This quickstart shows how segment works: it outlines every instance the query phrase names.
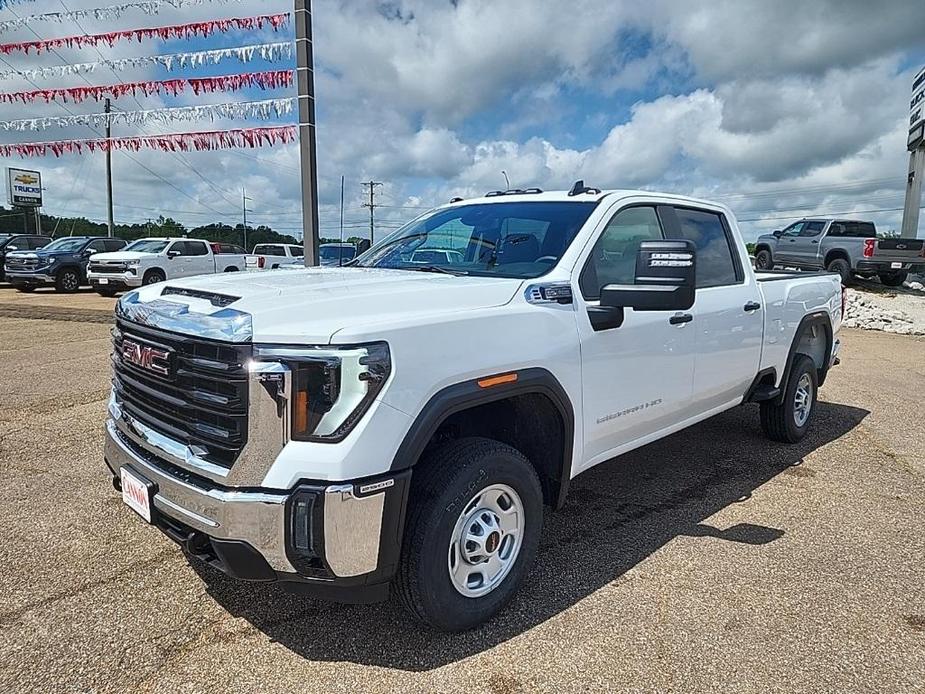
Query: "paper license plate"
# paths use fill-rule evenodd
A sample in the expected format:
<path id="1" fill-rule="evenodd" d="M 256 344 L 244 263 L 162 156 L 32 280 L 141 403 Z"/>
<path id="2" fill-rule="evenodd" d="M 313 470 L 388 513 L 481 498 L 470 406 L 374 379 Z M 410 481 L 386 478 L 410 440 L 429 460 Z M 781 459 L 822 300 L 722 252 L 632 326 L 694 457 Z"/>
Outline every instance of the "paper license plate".
<path id="1" fill-rule="evenodd" d="M 151 521 L 151 484 L 135 475 L 123 467 L 120 472 L 122 491 L 122 499 L 124 503 L 150 523 Z"/>
<path id="2" fill-rule="evenodd" d="M 105 278 L 102 278 L 97 280 L 98 284 L 103 285 L 107 285 L 109 282 L 109 280 Z"/>
<path id="3" fill-rule="evenodd" d="M 902 269 L 904 263 L 900 262 L 891 262 L 891 269 Z"/>

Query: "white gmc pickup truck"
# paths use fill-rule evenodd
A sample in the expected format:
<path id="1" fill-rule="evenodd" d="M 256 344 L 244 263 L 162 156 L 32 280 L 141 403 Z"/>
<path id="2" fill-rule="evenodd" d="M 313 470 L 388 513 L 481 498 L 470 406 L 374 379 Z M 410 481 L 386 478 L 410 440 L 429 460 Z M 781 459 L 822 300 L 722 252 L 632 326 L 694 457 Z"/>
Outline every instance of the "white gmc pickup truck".
<path id="1" fill-rule="evenodd" d="M 415 617 L 441 630 L 466 630 L 492 617 L 514 593 L 537 554 L 545 506 L 562 507 L 572 478 L 587 469 L 743 403 L 759 403 L 762 428 L 773 441 L 797 442 L 811 426 L 819 387 L 837 360 L 844 294 L 837 274 L 754 273 L 730 209 L 707 201 L 640 191 L 599 191 L 578 182 L 570 192 L 506 191 L 448 204 L 423 215 L 373 246 L 350 266 L 206 277 L 142 287 L 119 300 L 114 335 L 115 373 L 104 454 L 114 484 L 127 505 L 192 555 L 239 579 L 280 582 L 315 595 L 357 603 L 387 598 L 391 586 Z M 446 264 L 422 264 L 420 257 L 448 259 Z"/>
<path id="2" fill-rule="evenodd" d="M 90 285 L 102 296 L 114 296 L 119 291 L 174 279 L 206 274 L 241 271 L 245 268 L 245 257 L 243 253 L 225 252 L 226 250 L 237 251 L 238 247 L 195 239 L 182 238 L 178 239 L 156 237 L 137 240 L 122 250 L 115 252 L 95 254 L 88 265 L 87 277 Z"/>

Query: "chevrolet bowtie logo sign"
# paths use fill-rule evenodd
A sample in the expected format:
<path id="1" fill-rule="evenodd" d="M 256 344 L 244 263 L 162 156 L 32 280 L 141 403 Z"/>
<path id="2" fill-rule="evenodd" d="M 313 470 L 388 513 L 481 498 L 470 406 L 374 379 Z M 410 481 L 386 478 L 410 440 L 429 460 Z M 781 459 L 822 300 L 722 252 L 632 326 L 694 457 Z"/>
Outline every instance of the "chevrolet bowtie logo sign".
<path id="1" fill-rule="evenodd" d="M 33 175 L 27 174 L 20 174 L 14 178 L 14 181 L 20 183 L 24 185 L 32 185 L 38 183 L 39 179 Z"/>
<path id="2" fill-rule="evenodd" d="M 168 351 L 141 344 L 128 339 L 123 339 L 121 354 L 123 361 L 148 371 L 164 376 L 168 376 L 170 372 L 169 355 Z"/>

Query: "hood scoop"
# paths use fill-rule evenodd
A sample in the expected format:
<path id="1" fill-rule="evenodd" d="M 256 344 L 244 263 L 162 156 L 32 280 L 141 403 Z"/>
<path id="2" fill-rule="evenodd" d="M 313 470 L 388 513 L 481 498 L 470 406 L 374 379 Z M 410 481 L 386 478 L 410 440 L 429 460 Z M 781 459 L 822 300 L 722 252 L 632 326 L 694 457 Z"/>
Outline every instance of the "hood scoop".
<path id="1" fill-rule="evenodd" d="M 168 286 L 161 291 L 161 296 L 175 295 L 205 300 L 215 307 L 225 307 L 241 299 L 239 297 L 183 287 L 174 287 Z"/>

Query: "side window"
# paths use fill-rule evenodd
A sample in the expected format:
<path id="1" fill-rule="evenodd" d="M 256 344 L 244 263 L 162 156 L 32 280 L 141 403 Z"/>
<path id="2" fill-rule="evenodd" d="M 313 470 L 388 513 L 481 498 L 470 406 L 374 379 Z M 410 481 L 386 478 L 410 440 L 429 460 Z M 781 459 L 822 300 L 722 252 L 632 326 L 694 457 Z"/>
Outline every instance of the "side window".
<path id="1" fill-rule="evenodd" d="M 195 256 L 203 256 L 208 254 L 208 250 L 206 244 L 202 242 L 192 241 L 185 242 L 186 249 L 184 255 Z"/>
<path id="2" fill-rule="evenodd" d="M 121 239 L 108 239 L 104 241 L 105 247 L 106 252 L 113 252 L 118 251 L 125 247 L 125 242 Z"/>
<path id="3" fill-rule="evenodd" d="M 595 244 L 591 254 L 579 278 L 579 286 L 585 299 L 591 300 L 599 298 L 601 288 L 609 284 L 633 284 L 635 280 L 636 259 L 640 242 L 646 240 L 659 240 L 664 238 L 655 207 L 631 207 L 619 211 L 610 221 Z"/>
<path id="4" fill-rule="evenodd" d="M 28 248 L 32 250 L 36 250 L 42 248 L 50 242 L 47 238 L 39 237 L 33 237 L 29 239 Z"/>
<path id="5" fill-rule="evenodd" d="M 833 222 L 830 226 L 828 234 L 828 237 L 843 237 L 846 235 L 846 231 L 845 224 L 840 222 Z"/>
<path id="6" fill-rule="evenodd" d="M 790 238 L 791 237 L 796 237 L 800 236 L 803 229 L 805 223 L 801 221 L 794 224 L 790 226 L 783 230 L 781 236 Z"/>
<path id="7" fill-rule="evenodd" d="M 697 287 L 702 288 L 735 284 L 743 279 L 733 255 L 733 250 L 722 215 L 714 212 L 681 208 L 675 209 L 680 228 L 681 238 L 693 241 L 697 252 Z"/>
<path id="8" fill-rule="evenodd" d="M 173 252 L 177 253 L 182 256 L 187 255 L 187 251 L 185 242 L 181 241 L 177 241 L 172 244 L 168 249 L 168 253 Z"/>
<path id="9" fill-rule="evenodd" d="M 803 237 L 816 237 L 822 232 L 825 226 L 825 223 L 820 221 L 810 222 L 805 224 L 800 236 Z"/>
<path id="10" fill-rule="evenodd" d="M 88 245 L 86 250 L 96 252 L 104 252 L 107 250 L 105 241 L 101 239 L 98 239 L 93 241 Z"/>

